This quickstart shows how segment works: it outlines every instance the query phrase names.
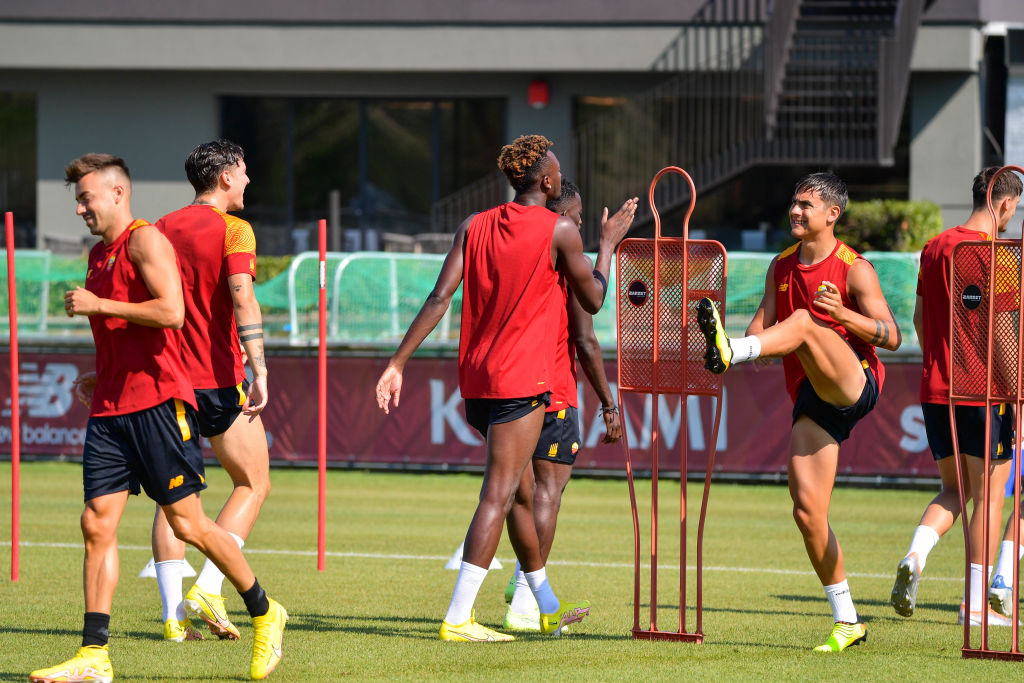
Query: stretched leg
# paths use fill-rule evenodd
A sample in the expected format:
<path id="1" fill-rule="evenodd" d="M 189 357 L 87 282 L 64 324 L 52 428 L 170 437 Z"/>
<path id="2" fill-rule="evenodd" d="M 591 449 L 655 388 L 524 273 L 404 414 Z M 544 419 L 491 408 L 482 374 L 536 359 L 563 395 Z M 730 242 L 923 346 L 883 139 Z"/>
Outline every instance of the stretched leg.
<path id="1" fill-rule="evenodd" d="M 203 511 L 197 494 L 192 494 L 180 500 L 162 507 L 167 519 L 177 538 L 193 546 L 213 561 L 227 577 L 239 592 L 247 591 L 255 582 L 255 578 L 248 564 L 237 545 L 227 532 L 207 517 Z"/>
<path id="2" fill-rule="evenodd" d="M 546 564 L 552 546 L 563 493 L 572 473 L 572 466 L 562 463 L 534 460 L 533 467 L 536 483 L 536 490 L 534 496 L 534 516 L 540 547 L 542 561 Z"/>
<path id="3" fill-rule="evenodd" d="M 210 437 L 211 445 L 218 460 L 232 479 L 233 490 L 217 518 L 217 524 L 228 532 L 238 547 L 242 547 L 252 528 L 270 488 L 269 471 L 269 460 L 265 430 L 259 417 L 251 421 L 240 414 L 224 433 Z M 186 596 L 190 609 L 202 614 L 212 633 L 223 639 L 238 639 L 238 630 L 229 620 L 222 592 L 224 575 L 213 561 L 207 559 L 195 583 Z"/>
<path id="4" fill-rule="evenodd" d="M 504 523 L 512 506 L 514 496 L 538 440 L 544 416 L 543 405 L 521 418 L 508 422 L 490 425 L 487 440 L 487 461 L 478 505 L 465 539 L 463 560 L 478 567 L 488 568 L 496 550 Z M 534 525 L 529 523 L 518 530 L 513 544 L 524 570 L 528 572 L 542 567 L 535 526 L 531 535 L 528 528 Z"/>
<path id="5" fill-rule="evenodd" d="M 158 587 L 162 605 L 162 618 L 165 640 L 180 642 L 187 640 L 199 640 L 203 637 L 193 626 L 187 617 L 182 589 L 182 579 L 185 573 L 185 543 L 176 538 L 160 506 L 156 505 L 151 540 Z"/>
<path id="6" fill-rule="evenodd" d="M 259 416 L 250 422 L 248 418 L 240 415 L 224 433 L 209 438 L 211 445 L 218 460 L 232 479 L 233 491 L 216 519 L 217 524 L 228 531 L 244 539 L 248 537 L 270 489 L 268 448 L 265 429 Z"/>
<path id="7" fill-rule="evenodd" d="M 912 616 L 916 606 L 916 600 L 921 574 L 925 568 L 928 556 L 939 540 L 950 529 L 960 513 L 960 507 L 956 469 L 956 461 L 954 457 L 944 457 L 936 461 L 941 476 L 941 489 L 926 508 L 916 529 L 907 553 L 897 566 L 896 578 L 891 594 L 890 602 L 898 614 L 907 617 Z M 968 490 L 967 495 L 969 500 L 972 493 Z M 963 480 L 967 482 L 966 472 Z"/>
<path id="8" fill-rule="evenodd" d="M 828 523 L 828 512 L 837 466 L 839 446 L 834 439 L 805 415 L 797 420 L 792 430 L 788 468 L 790 493 L 793 503 L 793 516 L 802 535 L 808 556 L 815 571 L 823 585 L 832 585 L 845 580 L 842 551 Z"/>

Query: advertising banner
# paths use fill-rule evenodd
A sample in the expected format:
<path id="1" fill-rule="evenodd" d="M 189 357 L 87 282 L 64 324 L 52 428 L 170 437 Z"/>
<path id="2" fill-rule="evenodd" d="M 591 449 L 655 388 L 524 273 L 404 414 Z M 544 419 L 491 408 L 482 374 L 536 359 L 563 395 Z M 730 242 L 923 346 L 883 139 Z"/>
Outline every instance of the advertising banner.
<path id="1" fill-rule="evenodd" d="M 457 380 L 457 361 L 453 358 L 415 358 L 407 365 L 399 406 L 386 415 L 376 406 L 374 386 L 387 361 L 382 358 L 337 357 L 328 359 L 327 456 L 330 463 L 372 463 L 416 467 L 482 467 L 486 453 L 480 435 L 466 423 Z M 716 472 L 769 474 L 785 471 L 793 407 L 784 388 L 781 363 L 762 367 L 740 365 L 726 373 L 721 430 L 717 439 Z M 927 444 L 918 396 L 919 364 L 887 364 L 886 382 L 876 409 L 855 428 L 852 436 L 840 449 L 839 474 L 865 476 L 938 476 Z M 72 383 L 77 374 L 94 369 L 91 354 L 22 354 L 21 359 L 22 450 L 26 454 L 81 456 L 88 409 L 73 398 Z M 270 372 L 270 402 L 263 416 L 274 461 L 316 461 L 316 358 L 272 356 L 267 359 Z M 678 470 L 684 422 L 688 448 L 688 471 L 705 469 L 714 412 L 713 399 L 689 397 L 685 412 L 678 397 L 659 396 L 660 470 Z M 579 400 L 582 440 L 576 464 L 579 469 L 619 471 L 624 468 L 622 444 L 601 444 L 605 429 L 598 400 L 581 373 Z M 636 471 L 651 468 L 651 396 L 627 394 L 623 419 Z M 0 421 L 0 452 L 10 452 L 9 362 L 0 358 L 0 390 L 4 395 L 4 416 Z M 608 361 L 605 367 L 614 392 L 616 364 Z"/>

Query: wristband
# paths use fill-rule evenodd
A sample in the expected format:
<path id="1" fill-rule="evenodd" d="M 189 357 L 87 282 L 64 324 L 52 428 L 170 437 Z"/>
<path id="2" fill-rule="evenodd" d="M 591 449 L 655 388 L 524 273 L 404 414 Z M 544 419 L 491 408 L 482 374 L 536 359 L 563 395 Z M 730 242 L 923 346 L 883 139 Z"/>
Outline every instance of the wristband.
<path id="1" fill-rule="evenodd" d="M 601 410 L 602 414 L 611 413 L 618 413 L 618 408 L 614 406 L 612 407 L 604 407 L 602 406 Z"/>
<path id="2" fill-rule="evenodd" d="M 593 273 L 593 277 L 598 280 L 602 287 L 602 304 L 606 296 L 608 284 L 606 279 L 601 272 L 594 268 Z"/>

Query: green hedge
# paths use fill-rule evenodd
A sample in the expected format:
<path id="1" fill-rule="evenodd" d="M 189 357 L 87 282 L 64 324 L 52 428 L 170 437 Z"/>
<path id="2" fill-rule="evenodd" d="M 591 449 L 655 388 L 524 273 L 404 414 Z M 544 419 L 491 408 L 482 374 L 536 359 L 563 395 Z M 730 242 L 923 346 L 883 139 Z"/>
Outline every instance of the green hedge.
<path id="1" fill-rule="evenodd" d="M 836 228 L 836 236 L 859 252 L 876 251 L 914 252 L 921 250 L 927 241 L 943 229 L 941 211 L 937 205 L 929 201 L 873 200 L 869 201 L 850 201 Z"/>

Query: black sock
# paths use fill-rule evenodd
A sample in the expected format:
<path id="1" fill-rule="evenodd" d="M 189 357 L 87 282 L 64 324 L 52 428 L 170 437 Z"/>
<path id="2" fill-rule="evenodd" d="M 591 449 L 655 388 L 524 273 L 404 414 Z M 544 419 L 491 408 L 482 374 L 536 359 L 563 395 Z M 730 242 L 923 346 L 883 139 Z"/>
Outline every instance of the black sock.
<path id="1" fill-rule="evenodd" d="M 109 639 L 109 629 L 110 615 L 105 613 L 87 612 L 84 615 L 84 626 L 82 634 L 82 647 L 93 645 L 102 647 L 108 643 Z"/>
<path id="2" fill-rule="evenodd" d="M 265 592 L 256 580 L 251 588 L 243 592 L 239 592 L 244 602 L 251 617 L 264 616 L 269 610 L 269 602 Z"/>

